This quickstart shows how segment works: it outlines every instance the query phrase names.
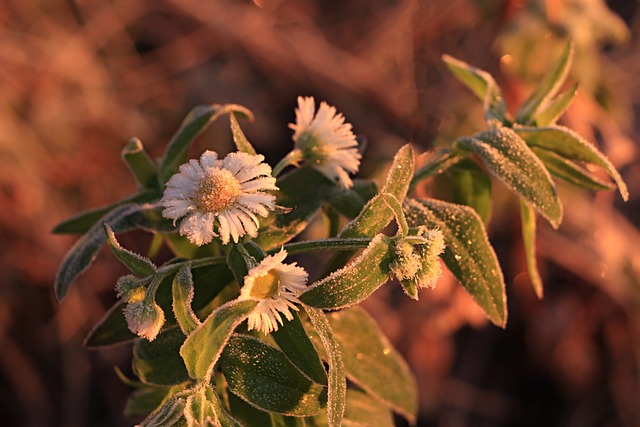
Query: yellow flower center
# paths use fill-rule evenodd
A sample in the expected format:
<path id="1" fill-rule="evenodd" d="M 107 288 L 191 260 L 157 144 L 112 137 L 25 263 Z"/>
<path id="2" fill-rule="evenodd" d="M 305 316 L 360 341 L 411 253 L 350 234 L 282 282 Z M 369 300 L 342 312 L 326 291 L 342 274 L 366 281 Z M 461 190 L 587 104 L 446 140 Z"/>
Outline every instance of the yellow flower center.
<path id="1" fill-rule="evenodd" d="M 222 211 L 235 201 L 241 193 L 241 186 L 237 179 L 227 169 L 214 169 L 202 180 L 195 194 L 195 203 L 198 208 L 203 211 L 215 213 Z"/>
<path id="2" fill-rule="evenodd" d="M 276 295 L 278 291 L 280 283 L 280 276 L 275 270 L 271 269 L 265 275 L 257 277 L 254 280 L 253 285 L 250 291 L 250 295 L 255 298 L 262 299 L 270 298 Z"/>

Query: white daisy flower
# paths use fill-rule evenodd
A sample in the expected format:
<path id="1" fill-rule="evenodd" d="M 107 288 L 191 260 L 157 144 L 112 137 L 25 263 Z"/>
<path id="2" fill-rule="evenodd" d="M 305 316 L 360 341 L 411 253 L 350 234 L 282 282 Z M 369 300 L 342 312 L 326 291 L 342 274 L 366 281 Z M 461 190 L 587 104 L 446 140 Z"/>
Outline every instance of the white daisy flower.
<path id="1" fill-rule="evenodd" d="M 293 316 L 289 310 L 299 311 L 295 304 L 300 302 L 298 297 L 305 288 L 308 276 L 306 271 L 295 263 L 285 265 L 282 261 L 287 257 L 287 252 L 282 249 L 279 253 L 265 258 L 256 266 L 250 270 L 244 280 L 244 285 L 241 290 L 239 300 L 254 300 L 259 301 L 256 307 L 248 317 L 248 330 L 259 330 L 266 334 L 276 330 L 284 323 L 281 314 L 288 320 L 292 320 Z"/>
<path id="2" fill-rule="evenodd" d="M 345 122 L 344 116 L 333 107 L 322 101 L 316 115 L 315 108 L 315 102 L 313 97 L 298 97 L 298 107 L 296 111 L 296 123 L 288 125 L 294 132 L 293 138 L 296 147 L 302 154 L 302 158 L 315 167 L 330 179 L 339 181 L 343 187 L 348 188 L 353 185 L 348 173 L 356 173 L 359 168 L 361 156 L 357 148 L 357 142 L 352 130 L 351 124 Z"/>
<path id="3" fill-rule="evenodd" d="M 275 196 L 266 192 L 268 190 L 277 190 L 275 178 L 271 176 L 271 167 L 263 161 L 265 156 L 236 152 L 230 153 L 223 159 L 219 159 L 214 151 L 205 151 L 198 161 L 194 159 L 180 166 L 179 173 L 175 174 L 167 183 L 161 203 L 164 207 L 163 216 L 174 220 L 174 224 L 179 218 L 184 217 L 180 226 L 180 234 L 185 235 L 193 243 L 199 246 L 209 243 L 217 235 L 214 229 L 214 220 L 218 220 L 218 230 L 223 244 L 227 244 L 231 237 L 236 244 L 239 238 L 246 234 L 256 238 L 259 225 L 258 215 L 265 217 L 275 206 Z"/>

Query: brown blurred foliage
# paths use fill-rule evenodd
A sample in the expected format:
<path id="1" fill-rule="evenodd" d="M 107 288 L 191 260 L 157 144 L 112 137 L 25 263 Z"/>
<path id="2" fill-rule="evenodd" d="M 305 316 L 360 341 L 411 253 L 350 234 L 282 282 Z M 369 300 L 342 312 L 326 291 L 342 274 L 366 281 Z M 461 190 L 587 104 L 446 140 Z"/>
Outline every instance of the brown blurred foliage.
<path id="1" fill-rule="evenodd" d="M 370 143 L 361 175 L 370 177 L 408 140 L 422 152 L 436 144 L 481 129 L 480 104 L 445 71 L 438 58 L 446 52 L 495 74 L 513 107 L 522 101 L 551 58 L 559 39 L 569 34 L 576 40 L 577 64 L 571 77 L 580 81 L 583 90 L 563 121 L 599 145 L 622 171 L 631 191 L 631 201 L 624 206 L 613 192 L 592 196 L 561 187 L 567 218 L 558 232 L 540 223 L 539 260 L 545 282 L 545 300 L 537 301 L 526 276 L 514 200 L 496 185 L 494 216 L 489 232 L 504 269 L 511 315 L 506 331 L 492 327 L 454 279 L 445 275 L 434 291 L 424 291 L 418 304 L 404 297 L 397 287 L 386 286 L 365 304 L 410 363 L 419 381 L 421 400 L 420 425 L 447 426 L 640 426 L 640 222 L 639 211 L 640 167 L 637 159 L 638 115 L 640 111 L 640 22 L 637 1 L 611 0 L 611 11 L 599 0 L 343 0 L 208 0 L 6 0 L 0 4 L 0 207 L 0 266 L 0 426 L 125 426 L 134 424 L 120 415 L 129 389 L 115 377 L 113 365 L 129 371 L 129 347 L 89 351 L 81 346 L 85 335 L 115 300 L 113 285 L 124 269 L 105 251 L 60 305 L 50 290 L 58 264 L 75 237 L 50 235 L 54 224 L 81 210 L 115 201 L 134 190 L 134 184 L 118 154 L 129 138 L 137 135 L 151 154 L 158 157 L 183 117 L 194 105 L 231 102 L 252 108 L 258 120 L 244 126 L 247 136 L 272 164 L 288 151 L 296 95 L 313 95 L 336 106 Z M 211 147 L 226 153 L 231 147 L 227 123 L 220 121 L 196 142 L 194 154 Z M 144 252 L 149 237 L 137 233 L 123 238 L 123 245 Z"/>

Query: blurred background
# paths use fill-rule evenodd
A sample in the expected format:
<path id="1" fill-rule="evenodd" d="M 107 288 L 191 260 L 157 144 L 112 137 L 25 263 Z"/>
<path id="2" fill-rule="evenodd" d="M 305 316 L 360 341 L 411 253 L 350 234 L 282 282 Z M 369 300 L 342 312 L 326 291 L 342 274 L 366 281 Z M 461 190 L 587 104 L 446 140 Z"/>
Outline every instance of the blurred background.
<path id="1" fill-rule="evenodd" d="M 539 220 L 538 251 L 546 298 L 537 300 L 526 273 L 515 198 L 494 184 L 494 216 L 488 229 L 505 274 L 510 315 L 505 331 L 492 326 L 452 277 L 444 276 L 434 291 L 423 291 L 419 303 L 408 299 L 396 287 L 386 286 L 364 304 L 417 374 L 420 390 L 420 426 L 640 426 L 640 164 L 638 160 L 640 105 L 640 2 L 627 0 L 317 0 L 3 0 L 0 6 L 0 426 L 131 426 L 138 420 L 123 418 L 122 410 L 130 389 L 115 376 L 114 366 L 130 372 L 129 346 L 92 351 L 83 347 L 84 337 L 115 300 L 114 282 L 125 270 L 104 250 L 60 305 L 53 296 L 52 283 L 60 260 L 77 237 L 50 234 L 54 225 L 74 213 L 118 200 L 136 189 L 119 153 L 131 136 L 139 137 L 151 155 L 158 157 L 188 111 L 195 105 L 232 102 L 245 105 L 256 114 L 255 122 L 242 124 L 247 136 L 272 165 L 292 147 L 290 124 L 298 95 L 312 95 L 337 107 L 369 143 L 360 176 L 373 178 L 401 145 L 411 141 L 419 152 L 483 128 L 481 104 L 445 70 L 439 57 L 445 52 L 493 73 L 513 108 L 522 102 L 570 36 L 575 42 L 576 54 L 570 82 L 580 82 L 580 93 L 562 121 L 599 146 L 621 171 L 632 194 L 626 205 L 614 191 L 594 195 L 560 186 L 566 217 L 558 232 Z M 210 147 L 224 153 L 232 149 L 228 122 L 222 119 L 196 141 L 194 154 Z M 149 236 L 134 234 L 122 236 L 123 246 L 144 251 Z"/>

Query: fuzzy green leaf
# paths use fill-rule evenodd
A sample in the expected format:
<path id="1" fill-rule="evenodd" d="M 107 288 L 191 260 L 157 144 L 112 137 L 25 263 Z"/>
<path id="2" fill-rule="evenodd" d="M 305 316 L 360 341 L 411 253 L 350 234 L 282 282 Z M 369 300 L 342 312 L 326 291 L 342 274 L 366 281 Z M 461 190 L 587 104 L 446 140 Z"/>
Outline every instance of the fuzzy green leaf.
<path id="1" fill-rule="evenodd" d="M 249 314 L 256 306 L 257 302 L 248 300 L 242 301 L 234 300 L 219 307 L 187 338 L 180 350 L 190 376 L 195 379 L 204 379 L 218 359 L 229 338 L 235 329 Z"/>
<path id="2" fill-rule="evenodd" d="M 243 425 L 226 411 L 219 397 L 215 391 L 208 387 L 207 390 L 207 396 L 208 400 L 212 405 L 217 416 L 218 422 L 220 423 L 220 427 L 243 427 Z"/>
<path id="3" fill-rule="evenodd" d="M 194 295 L 194 286 L 193 279 L 190 267 L 183 265 L 175 276 L 172 285 L 172 302 L 173 312 L 179 326 L 183 334 L 187 336 L 197 328 L 201 323 L 195 314 L 192 308 L 192 303 Z"/>
<path id="4" fill-rule="evenodd" d="M 519 127 L 515 128 L 516 132 L 525 140 L 527 144 L 553 152 L 567 159 L 592 163 L 601 167 L 611 176 L 616 183 L 624 201 L 627 201 L 629 197 L 627 186 L 618 172 L 605 155 L 598 150 L 595 146 L 587 141 L 575 132 L 565 127 L 555 125 L 541 128 L 529 127 Z"/>
<path id="5" fill-rule="evenodd" d="M 88 210 L 75 215 L 56 225 L 52 232 L 58 234 L 84 234 L 95 224 L 108 213 L 118 207 L 126 204 L 137 203 L 145 203 L 158 199 L 160 195 L 157 190 L 142 190 L 140 192 L 109 205 Z"/>
<path id="6" fill-rule="evenodd" d="M 309 307 L 304 307 L 327 355 L 327 360 L 329 367 L 328 380 L 327 421 L 329 427 L 337 427 L 341 426 L 346 404 L 346 389 L 347 387 L 345 366 L 339 344 L 333 332 L 325 314 L 320 310 Z"/>
<path id="7" fill-rule="evenodd" d="M 392 412 L 383 405 L 376 399 L 361 391 L 353 389 L 347 389 L 346 406 L 343 425 L 346 427 L 352 426 L 383 427 L 394 427 L 395 425 Z"/>
<path id="8" fill-rule="evenodd" d="M 106 239 L 103 224 L 107 224 L 116 233 L 138 228 L 168 232 L 174 229 L 170 221 L 163 218 L 161 214 L 162 209 L 158 206 L 148 205 L 126 204 L 116 208 L 104 217 L 101 223 L 94 224 L 84 236 L 77 241 L 64 258 L 59 268 L 54 285 L 55 294 L 59 301 L 63 299 L 72 283 L 76 280 L 78 276 L 88 268 L 94 260 Z"/>
<path id="9" fill-rule="evenodd" d="M 177 132 L 174 134 L 160 163 L 158 177 L 160 184 L 164 184 L 171 176 L 177 172 L 180 165 L 186 162 L 188 148 L 195 138 L 207 128 L 209 124 L 224 114 L 233 113 L 252 119 L 253 115 L 249 110 L 242 106 L 233 104 L 215 104 L 206 106 L 198 106 L 192 109 L 190 113 L 186 116 Z"/>
<path id="10" fill-rule="evenodd" d="M 491 125 L 496 122 L 504 122 L 507 116 L 505 103 L 499 87 L 491 75 L 487 72 L 472 66 L 462 61 L 447 55 L 443 55 L 442 59 L 455 77 L 464 84 L 479 98 L 483 101 L 483 105 L 485 112 L 485 120 Z"/>
<path id="11" fill-rule="evenodd" d="M 293 319 L 288 321 L 277 330 L 271 333 L 272 336 L 280 348 L 290 361 L 303 373 L 313 381 L 323 385 L 327 385 L 327 378 L 325 370 L 314 347 L 302 325 L 297 313 L 292 312 Z"/>
<path id="12" fill-rule="evenodd" d="M 157 166 L 153 160 L 148 155 L 144 149 L 142 142 L 137 138 L 132 138 L 122 151 L 121 156 L 129 168 L 136 181 L 141 188 L 157 188 Z"/>
<path id="13" fill-rule="evenodd" d="M 335 338 L 339 343 L 348 378 L 369 394 L 381 401 L 387 406 L 405 417 L 411 424 L 415 423 L 418 407 L 418 398 L 416 381 L 407 364 L 384 335 L 373 318 L 364 309 L 356 307 L 326 315 Z"/>
<path id="14" fill-rule="evenodd" d="M 232 111 L 229 115 L 231 128 L 234 142 L 238 151 L 253 155 L 257 154 L 255 150 L 251 144 L 246 137 L 244 133 L 240 127 L 235 115 Z"/>
<path id="15" fill-rule="evenodd" d="M 324 404 L 324 387 L 313 382 L 297 370 L 281 351 L 259 339 L 243 335 L 233 335 L 230 339 L 221 356 L 221 368 L 229 385 L 229 390 L 254 406 L 263 410 L 285 415 L 298 416 L 311 416 L 317 413 Z"/>
<path id="16" fill-rule="evenodd" d="M 591 175 L 589 171 L 575 162 L 567 159 L 551 151 L 536 147 L 531 147 L 533 152 L 537 155 L 544 164 L 547 169 L 552 175 L 576 186 L 589 190 L 597 191 L 602 190 L 611 190 L 616 189 L 615 184 L 603 181 Z"/>
<path id="17" fill-rule="evenodd" d="M 185 425 L 184 418 L 184 411 L 186 404 L 186 399 L 178 396 L 174 396 L 162 404 L 162 406 L 152 413 L 139 424 L 142 427 L 181 427 Z"/>
<path id="18" fill-rule="evenodd" d="M 148 384 L 163 385 L 174 385 L 182 383 L 189 379 L 184 363 L 178 352 L 185 338 L 179 329 L 174 328 L 162 332 L 152 341 L 148 341 L 144 339 L 137 340 L 133 348 L 133 359 L 132 363 L 133 371 L 141 381 Z"/>
<path id="19" fill-rule="evenodd" d="M 538 85 L 533 92 L 522 105 L 515 120 L 519 123 L 529 123 L 531 118 L 535 116 L 539 109 L 543 105 L 556 94 L 564 82 L 571 67 L 573 56 L 573 45 L 568 42 L 560 57 L 553 67 L 545 76 Z"/>
<path id="20" fill-rule="evenodd" d="M 390 249 L 390 239 L 379 233 L 359 257 L 347 266 L 334 272 L 325 278 L 311 285 L 300 297 L 300 301 L 310 306 L 326 309 L 337 309 L 351 306 L 364 300 L 388 280 L 389 270 L 389 265 L 392 260 L 392 255 Z"/>
<path id="21" fill-rule="evenodd" d="M 448 268 L 483 310 L 494 324 L 505 327 L 507 319 L 507 310 L 504 279 L 496 255 L 489 241 L 482 221 L 478 214 L 471 208 L 462 205 L 458 205 L 435 200 L 421 200 L 407 199 L 404 206 L 409 224 L 414 227 L 423 225 L 429 228 L 437 228 L 443 233 L 446 245 L 445 251 L 441 256 Z"/>
<path id="22" fill-rule="evenodd" d="M 104 225 L 104 230 L 107 238 L 107 242 L 115 256 L 135 275 L 144 277 L 155 274 L 157 268 L 149 259 L 124 248 L 119 244 L 113 231 L 106 222 Z"/>
<path id="23" fill-rule="evenodd" d="M 556 192 L 555 186 L 549 174 L 544 165 L 516 132 L 509 128 L 497 128 L 466 138 L 462 138 L 456 141 L 456 146 L 475 154 L 483 161 L 490 173 L 499 179 L 511 190 L 530 203 L 544 217 L 550 222 L 553 227 L 557 228 L 562 221 L 562 206 Z"/>
<path id="24" fill-rule="evenodd" d="M 579 84 L 575 83 L 568 90 L 561 94 L 555 99 L 549 102 L 548 106 L 534 116 L 533 121 L 537 126 L 545 126 L 555 124 L 558 119 L 566 110 L 571 104 L 578 90 Z"/>
<path id="25" fill-rule="evenodd" d="M 141 385 L 129 395 L 123 412 L 125 417 L 139 417 L 150 413 L 158 408 L 162 403 L 164 401 L 170 398 L 174 393 L 182 388 L 181 386 L 163 386 L 147 385 L 141 383 Z"/>
<path id="26" fill-rule="evenodd" d="M 430 177 L 439 175 L 454 165 L 462 159 L 457 152 L 455 153 L 448 150 L 440 150 L 431 158 L 417 171 L 415 173 L 412 179 L 410 187 L 408 192 L 411 193 L 411 192 L 417 183 Z"/>
<path id="27" fill-rule="evenodd" d="M 534 210 L 525 202 L 521 200 L 520 203 L 521 221 L 524 247 L 529 276 L 536 294 L 541 300 L 543 296 L 543 283 L 537 267 L 535 241 L 536 243 L 536 215 Z"/>

